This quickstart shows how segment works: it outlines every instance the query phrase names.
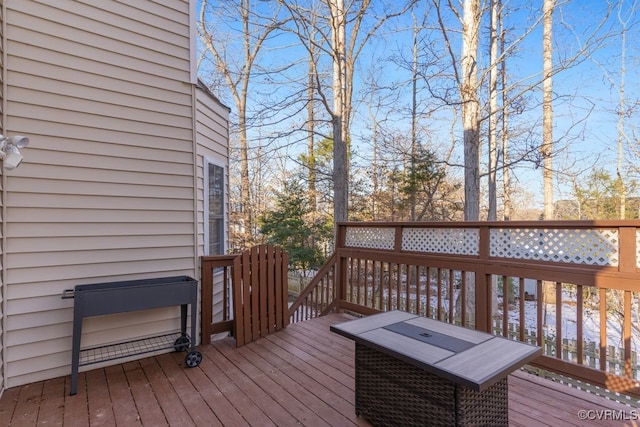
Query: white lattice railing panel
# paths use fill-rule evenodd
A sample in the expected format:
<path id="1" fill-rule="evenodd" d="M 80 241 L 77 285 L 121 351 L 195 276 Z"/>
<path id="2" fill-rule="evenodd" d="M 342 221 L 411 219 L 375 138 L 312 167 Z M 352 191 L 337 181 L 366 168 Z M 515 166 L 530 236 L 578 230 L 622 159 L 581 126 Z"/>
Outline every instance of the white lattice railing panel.
<path id="1" fill-rule="evenodd" d="M 346 247 L 355 247 L 371 249 L 382 249 L 393 250 L 394 248 L 395 236 L 395 228 L 373 227 L 347 227 L 345 242 Z"/>
<path id="2" fill-rule="evenodd" d="M 569 263 L 602 266 L 618 266 L 619 258 L 619 238 L 618 229 L 512 229 L 490 229 L 490 256 L 497 257 Z"/>
<path id="3" fill-rule="evenodd" d="M 462 255 L 479 255 L 479 229 L 463 228 L 404 228 L 402 238 L 402 250 L 409 251 L 431 253 L 438 253 Z"/>

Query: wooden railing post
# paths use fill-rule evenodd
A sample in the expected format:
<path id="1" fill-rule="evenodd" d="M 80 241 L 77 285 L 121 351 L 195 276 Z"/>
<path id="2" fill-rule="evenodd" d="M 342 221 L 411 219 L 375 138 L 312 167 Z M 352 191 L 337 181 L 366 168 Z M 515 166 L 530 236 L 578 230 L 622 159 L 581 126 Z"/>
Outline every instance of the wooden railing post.
<path id="1" fill-rule="evenodd" d="M 490 234 L 488 226 L 479 226 L 479 258 L 480 262 L 476 264 L 475 271 L 475 319 L 476 329 L 487 332 L 491 332 L 491 282 L 488 278 L 484 261 L 488 260 L 489 256 Z"/>
<path id="2" fill-rule="evenodd" d="M 637 251 L 636 244 L 636 227 L 620 227 L 619 230 L 619 271 L 623 273 L 635 273 L 637 264 L 636 255 Z M 625 376 L 632 378 L 631 353 L 632 355 L 632 335 L 631 320 L 632 316 L 631 307 L 631 302 L 632 296 L 630 291 L 623 291 L 623 323 L 622 327 L 623 347 L 625 363 L 623 371 Z"/>
<path id="3" fill-rule="evenodd" d="M 201 344 L 205 345 L 211 343 L 211 335 L 226 332 L 231 332 L 233 328 L 232 321 L 229 320 L 230 305 L 230 297 L 228 289 L 231 267 L 236 256 L 234 255 L 220 255 L 218 256 L 205 256 L 201 257 L 201 278 L 200 282 L 201 296 L 200 300 L 201 320 Z M 221 280 L 223 299 L 221 302 L 222 306 L 222 321 L 213 319 L 214 303 L 213 299 L 214 293 L 214 271 L 218 271 L 222 276 Z"/>
<path id="4" fill-rule="evenodd" d="M 394 252 L 401 252 L 402 248 L 403 227 L 401 226 L 397 226 L 395 227 L 394 248 Z"/>
<path id="5" fill-rule="evenodd" d="M 280 281 L 283 286 L 278 287 L 276 296 L 277 300 L 276 307 L 277 312 L 276 319 L 278 325 L 282 325 L 283 328 L 289 325 L 288 304 L 288 291 L 289 293 L 288 279 L 289 263 L 288 252 L 278 248 L 279 260 L 279 275 L 276 273 L 276 282 Z"/>
<path id="6" fill-rule="evenodd" d="M 340 306 L 341 302 L 346 300 L 347 266 L 341 254 L 341 249 L 345 248 L 346 242 L 346 226 L 343 224 L 337 224 L 336 243 L 335 252 L 337 255 L 334 280 L 335 292 L 338 296 L 337 300 L 336 309 L 339 313 L 343 311 Z"/>
<path id="7" fill-rule="evenodd" d="M 201 334 L 201 344 L 204 345 L 210 344 L 212 332 L 212 319 L 213 297 L 213 268 L 211 263 L 203 259 L 202 258 L 201 265 Z"/>

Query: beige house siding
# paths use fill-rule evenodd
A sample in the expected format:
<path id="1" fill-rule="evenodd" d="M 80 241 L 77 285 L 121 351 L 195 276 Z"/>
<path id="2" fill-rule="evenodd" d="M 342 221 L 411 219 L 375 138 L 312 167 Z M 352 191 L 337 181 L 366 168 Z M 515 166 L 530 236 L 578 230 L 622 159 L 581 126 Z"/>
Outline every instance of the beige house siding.
<path id="1" fill-rule="evenodd" d="M 5 388 L 5 375 L 4 350 L 5 346 L 4 331 L 5 320 L 4 311 L 5 304 L 4 297 L 5 292 L 2 273 L 3 269 L 2 263 L 0 263 L 0 398 Z M 4 210 L 2 207 L 2 191 L 3 193 L 2 180 L 0 182 L 0 224 L 3 224 Z M 0 261 L 2 258 L 3 245 L 4 239 L 2 239 L 3 227 L 0 227 Z M 2 169 L 0 166 L 0 180 L 2 179 Z M 0 96 L 0 103 L 2 100 Z M 0 26 L 1 28 L 1 21 Z"/>
<path id="2" fill-rule="evenodd" d="M 223 106 L 201 83 L 197 89 L 196 95 L 197 103 L 196 119 L 197 141 L 197 171 L 198 217 L 197 222 L 198 230 L 197 234 L 198 256 L 205 255 L 205 243 L 206 239 L 205 230 L 205 203 L 204 199 L 205 187 L 205 163 L 210 162 L 225 168 L 225 200 L 227 205 L 224 211 L 228 212 L 228 199 L 229 195 L 228 178 L 228 127 L 229 109 Z M 222 298 L 223 286 L 222 277 L 215 276 L 214 281 L 214 299 L 213 316 L 214 320 L 222 320 Z M 228 242 L 228 215 L 225 216 L 225 242 Z M 225 248 L 229 247 L 225 243 Z"/>
<path id="3" fill-rule="evenodd" d="M 202 203 L 195 199 L 194 182 L 201 183 L 201 164 L 194 168 L 194 106 L 192 78 L 190 11 L 189 0 L 72 1 L 68 0 L 5 1 L 5 35 L 4 92 L 6 96 L 3 121 L 7 134 L 25 134 L 32 142 L 23 152 L 25 160 L 19 168 L 5 172 L 3 218 L 6 222 L 3 239 L 4 291 L 4 366 L 5 388 L 70 373 L 73 300 L 61 300 L 61 292 L 78 284 L 179 275 L 198 277 L 196 236 L 200 240 L 194 221 L 194 208 Z M 179 326 L 177 307 L 85 320 L 82 346 L 113 342 L 173 330 Z"/>
<path id="4" fill-rule="evenodd" d="M 5 293 L 3 279 L 3 267 L 0 261 L 0 397 L 5 387 L 5 375 L 4 350 L 5 346 L 4 333 L 4 309 L 5 305 L 4 296 Z M 0 166 L 0 224 L 4 224 L 4 211 L 2 203 L 3 199 L 3 188 L 4 184 L 3 173 L 3 168 Z M 2 117 L 2 112 L 4 109 L 4 73 L 0 72 L 0 117 Z M 0 58 L 4 58 L 4 41 L 3 32 L 4 12 L 0 16 Z M 4 241 L 2 237 L 4 231 L 3 227 L 0 227 L 0 260 L 2 260 L 3 246 Z M 0 119 L 0 133 L 4 133 L 4 123 Z M 0 0 L 0 8 L 4 11 L 3 7 L 4 1 Z"/>

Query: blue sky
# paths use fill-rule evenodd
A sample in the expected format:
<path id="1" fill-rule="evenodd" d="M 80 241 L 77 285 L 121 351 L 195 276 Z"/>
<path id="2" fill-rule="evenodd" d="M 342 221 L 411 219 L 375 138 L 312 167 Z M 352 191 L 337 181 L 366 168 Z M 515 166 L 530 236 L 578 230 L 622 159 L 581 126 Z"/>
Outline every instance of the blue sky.
<path id="1" fill-rule="evenodd" d="M 585 44 L 599 47 L 576 63 L 554 76 L 554 134 L 558 147 L 567 146 L 554 161 L 559 171 L 577 172 L 583 169 L 589 171 L 595 166 L 615 170 L 617 132 L 616 125 L 620 59 L 620 27 L 616 10 L 598 31 L 594 32 L 604 18 L 606 2 L 602 0 L 572 0 L 561 2 L 554 16 L 554 63 L 559 64 L 571 57 Z M 370 151 L 370 127 L 367 104 L 361 100 L 362 90 L 371 84 L 372 63 L 377 66 L 376 77 L 390 85 L 398 85 L 410 76 L 397 66 L 399 55 L 409 57 L 411 37 L 411 16 L 389 23 L 368 46 L 361 56 L 356 77 L 354 99 L 359 100 L 352 130 L 353 142 L 362 158 L 354 157 L 355 162 L 364 162 Z M 513 9 L 505 24 L 512 40 L 527 34 L 507 62 L 511 81 L 523 79 L 522 86 L 539 81 L 542 68 L 542 26 L 531 27 L 541 15 L 541 2 L 503 0 L 504 5 Z M 293 79 L 304 75 L 305 69 L 303 63 L 278 76 L 257 80 L 251 91 L 254 103 L 276 103 L 290 93 L 293 83 L 285 83 L 286 79 Z M 636 13 L 628 30 L 627 51 L 626 97 L 630 106 L 640 98 L 640 86 L 638 70 L 640 54 L 639 28 L 635 24 L 640 18 Z M 538 105 L 541 94 L 539 88 L 527 92 L 528 112 L 512 118 L 512 123 L 524 133 L 519 144 L 540 143 L 542 108 Z M 292 64 L 304 58 L 304 51 L 296 43 L 295 37 L 290 34 L 273 39 L 261 60 L 272 65 Z M 449 125 L 451 117 L 442 112 L 439 120 L 436 114 L 422 120 L 430 144 L 445 151 L 450 144 Z M 530 192 L 538 206 L 541 202 L 541 170 L 528 163 L 515 168 L 514 174 L 521 186 Z M 391 110 L 394 126 L 400 131 L 408 129 L 408 119 L 398 113 L 408 106 L 409 99 L 406 91 L 395 102 Z M 294 136 L 278 140 L 293 156 L 304 150 L 304 143 L 298 144 Z M 266 135 L 272 135 L 282 130 L 274 125 L 253 133 L 255 145 Z M 565 183 L 558 182 L 556 199 L 570 197 Z M 638 113 L 631 111 L 628 118 L 629 135 L 637 122 Z M 420 96 L 423 105 L 428 108 L 437 104 L 423 91 Z M 294 127 L 304 119 L 302 113 L 287 122 L 286 127 Z M 459 34 L 451 33 L 454 50 L 458 55 Z M 420 3 L 415 13 L 421 18 L 425 6 L 432 3 L 427 1 Z M 431 28 L 423 34 L 438 39 L 439 33 Z M 486 61 L 486 42 L 481 53 L 481 64 Z M 461 176 L 461 169 L 451 169 L 451 175 Z M 623 10 L 628 10 L 632 1 L 625 1 Z M 228 16 L 223 26 L 232 25 Z M 460 147 L 455 152 L 461 162 Z M 433 17 L 433 6 L 426 9 Z M 380 0 L 375 5 L 381 7 L 384 3 Z M 461 130 L 458 126 L 457 131 L 460 140 Z"/>

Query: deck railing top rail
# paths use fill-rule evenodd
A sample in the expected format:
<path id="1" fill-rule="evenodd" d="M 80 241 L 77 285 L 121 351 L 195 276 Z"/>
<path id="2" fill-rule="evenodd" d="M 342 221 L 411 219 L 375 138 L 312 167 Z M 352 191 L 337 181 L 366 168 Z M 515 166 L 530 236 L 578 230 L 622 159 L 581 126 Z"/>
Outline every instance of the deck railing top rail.
<path id="1" fill-rule="evenodd" d="M 398 252 L 465 256 L 482 259 L 499 258 L 511 260 L 559 263 L 599 267 L 609 267 L 626 271 L 640 267 L 640 220 L 623 221 L 554 221 L 482 222 L 416 223 L 341 223 L 337 248 L 352 248 L 382 250 Z"/>

